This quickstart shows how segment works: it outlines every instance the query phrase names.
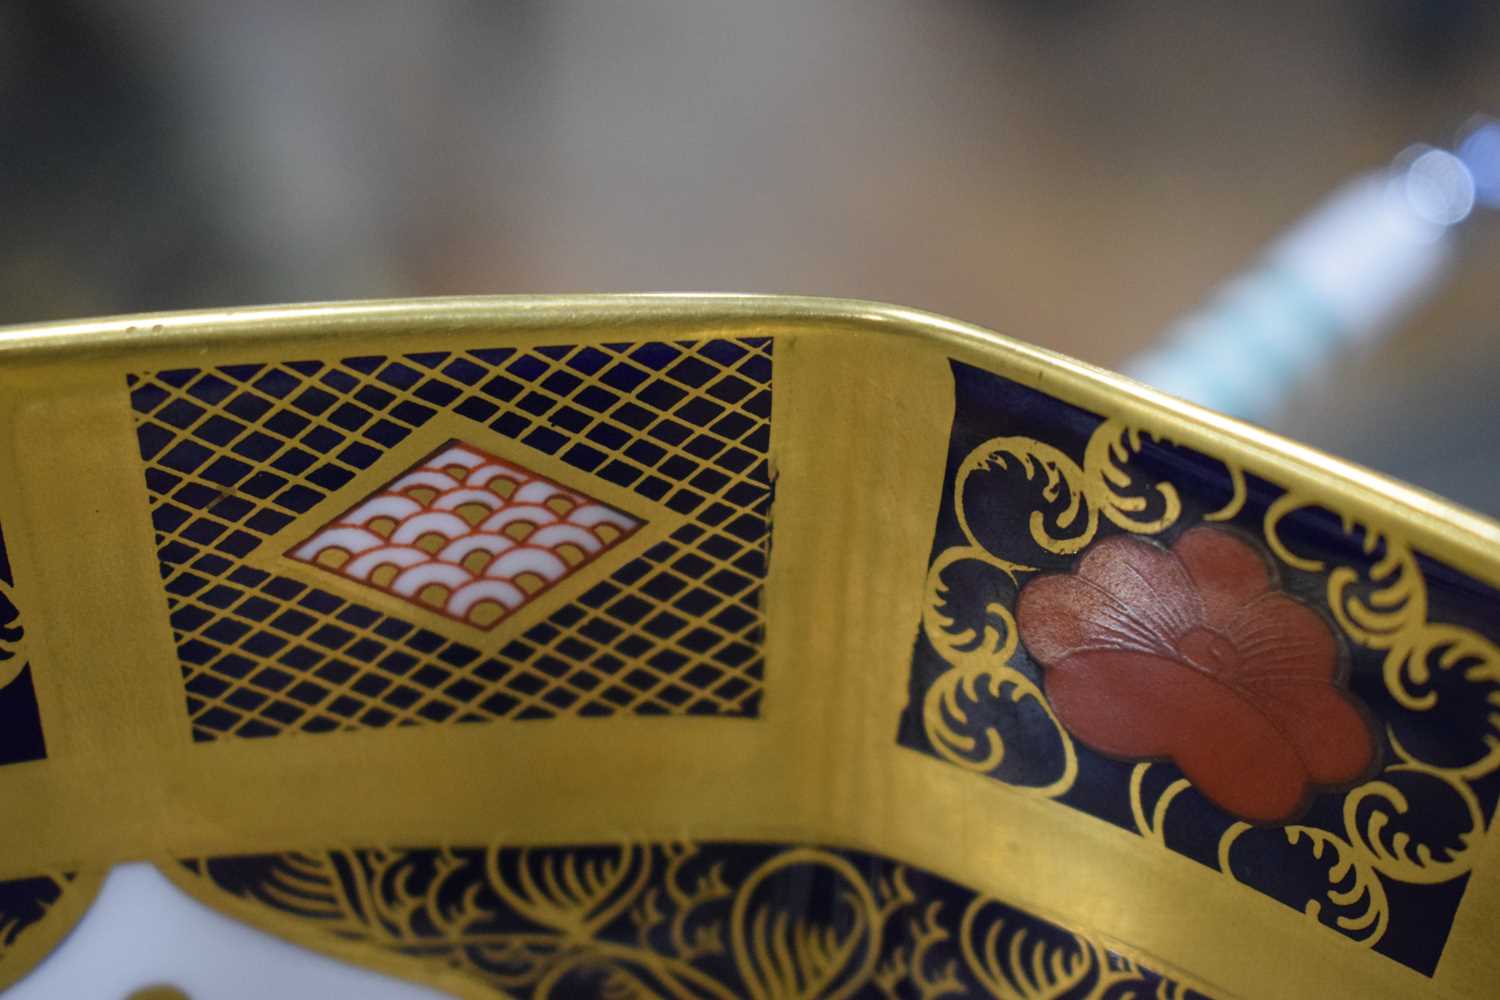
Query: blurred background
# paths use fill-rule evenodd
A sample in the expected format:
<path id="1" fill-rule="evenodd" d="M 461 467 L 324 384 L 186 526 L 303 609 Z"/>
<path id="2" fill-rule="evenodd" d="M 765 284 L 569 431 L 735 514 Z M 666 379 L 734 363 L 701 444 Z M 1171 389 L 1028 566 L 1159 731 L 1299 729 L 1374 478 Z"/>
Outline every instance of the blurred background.
<path id="1" fill-rule="evenodd" d="M 1114 368 L 1137 353 L 1345 179 L 1383 165 L 1412 141 L 1447 145 L 1469 113 L 1500 108 L 1500 13 L 1481 0 L 1333 0 L 1323 3 L 1129 5 L 1091 0 L 764 2 L 637 0 L 631 3 L 187 2 L 180 0 L 4 0 L 0 27 L 0 323 L 203 306 L 464 293 L 676 290 L 802 293 L 877 299 L 934 310 Z M 1500 226 L 1480 218 L 1464 227 L 1454 278 L 1380 346 L 1340 361 L 1265 420 L 1275 429 L 1419 483 L 1484 511 L 1500 513 L 1500 329 Z"/>

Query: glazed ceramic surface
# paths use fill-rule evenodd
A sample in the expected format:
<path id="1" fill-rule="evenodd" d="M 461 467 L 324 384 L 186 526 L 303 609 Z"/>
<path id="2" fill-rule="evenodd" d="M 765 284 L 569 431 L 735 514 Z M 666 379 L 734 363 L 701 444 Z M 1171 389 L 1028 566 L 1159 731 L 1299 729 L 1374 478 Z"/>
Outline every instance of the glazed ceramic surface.
<path id="1" fill-rule="evenodd" d="M 19 977 L 75 922 L 109 864 L 143 857 L 210 906 L 331 954 L 469 996 L 1483 996 L 1500 969 L 1488 939 L 1500 909 L 1500 859 L 1489 831 L 1500 795 L 1500 530 L 1492 523 L 1378 476 L 1064 358 L 937 317 L 864 303 L 798 299 L 630 296 L 372 303 L 154 316 L 0 331 L 0 789 L 11 819 L 0 832 L 0 977 Z"/>

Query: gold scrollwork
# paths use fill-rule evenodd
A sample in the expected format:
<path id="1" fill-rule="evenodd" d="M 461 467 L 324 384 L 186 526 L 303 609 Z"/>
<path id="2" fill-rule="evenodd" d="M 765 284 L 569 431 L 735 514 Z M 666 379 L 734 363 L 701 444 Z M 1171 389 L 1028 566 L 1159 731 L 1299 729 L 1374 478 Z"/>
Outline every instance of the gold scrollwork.
<path id="1" fill-rule="evenodd" d="M 67 891 L 74 877 L 71 873 L 48 872 L 34 879 L 22 880 L 45 886 L 41 891 L 44 895 L 26 898 L 25 902 L 32 905 L 23 908 L 27 912 L 12 912 L 8 908 L 0 909 L 0 963 L 2 965 L 18 939 L 48 914 L 57 898 Z"/>
<path id="2" fill-rule="evenodd" d="M 1182 984 L 1166 979 L 1156 979 L 1137 963 L 1107 950 L 1101 943 L 1083 934 L 1053 935 L 1033 934 L 1029 927 L 1008 928 L 1005 919 L 986 915 L 995 905 L 995 901 L 978 896 L 966 908 L 957 934 L 965 966 L 986 994 L 1004 1000 L 1049 1000 L 1063 996 L 1097 1000 L 1112 996 L 1151 996 L 1167 1000 L 1184 995 Z"/>
<path id="3" fill-rule="evenodd" d="M 1336 913 L 1334 925 L 1367 946 L 1379 942 L 1390 920 L 1383 878 L 1411 884 L 1434 884 L 1458 878 L 1472 869 L 1472 854 L 1486 823 L 1472 783 L 1500 769 L 1500 649 L 1489 639 L 1463 626 L 1430 621 L 1426 581 L 1414 551 L 1400 538 L 1345 516 L 1340 523 L 1364 559 L 1331 565 L 1325 557 L 1300 552 L 1282 536 L 1284 523 L 1294 513 L 1320 504 L 1290 492 L 1269 505 L 1261 527 L 1268 547 L 1288 567 L 1325 575 L 1328 607 L 1341 632 L 1356 646 L 1382 653 L 1383 684 L 1394 702 L 1410 712 L 1427 712 L 1437 707 L 1446 683 L 1482 690 L 1487 726 L 1470 757 L 1458 763 L 1426 761 L 1405 746 L 1393 726 L 1386 731 L 1392 754 L 1383 773 L 1351 790 L 1344 799 L 1342 831 L 1290 826 L 1283 831 L 1290 846 L 1303 845 L 1329 864 L 1325 898 L 1308 901 L 1304 909 L 1317 920 L 1325 901 Z M 964 570 L 1001 573 L 1014 585 L 1037 568 L 1012 554 L 988 548 L 970 522 L 969 493 L 974 475 L 990 469 L 1017 469 L 1040 488 L 1040 502 L 1027 518 L 1031 542 L 1052 555 L 1076 555 L 1093 540 L 1102 519 L 1123 530 L 1150 535 L 1169 529 L 1181 517 L 1182 501 L 1173 483 L 1144 481 L 1129 465 L 1142 449 L 1142 433 L 1109 419 L 1090 436 L 1081 465 L 1051 445 L 1021 437 L 997 437 L 976 447 L 960 465 L 955 478 L 955 513 L 963 542 L 940 552 L 928 571 L 922 621 L 924 635 L 948 667 L 926 691 L 922 720 L 931 745 L 943 758 L 977 772 L 991 773 L 1006 759 L 1007 735 L 991 710 L 979 721 L 981 705 L 1024 704 L 1047 717 L 1061 751 L 1041 755 L 1061 762 L 1047 781 L 1011 786 L 1053 798 L 1067 793 L 1077 776 L 1075 746 L 1035 681 L 1011 663 L 1019 642 L 1011 609 L 996 601 L 962 616 L 950 612 L 950 575 Z M 1424 843 L 1419 832 L 1402 828 L 1409 811 L 1408 787 L 1418 781 L 1443 788 L 1463 829 L 1448 843 Z M 1164 846 L 1166 814 L 1190 784 L 1178 777 L 1147 802 L 1145 777 L 1153 765 L 1143 762 L 1131 772 L 1129 794 L 1134 824 L 1139 834 Z M 1205 521 L 1227 521 L 1242 513 L 1248 496 L 1244 470 L 1228 466 L 1232 495 L 1223 507 L 1205 515 Z M 1238 881 L 1230 859 L 1235 842 L 1250 827 L 1236 822 L 1222 836 L 1218 851 L 1220 871 Z M 1024 984 L 1010 983 L 1008 995 L 1026 995 Z"/>
<path id="4" fill-rule="evenodd" d="M 871 982 L 882 995 L 892 1000 L 903 995 L 902 986 L 908 984 L 914 988 L 920 1000 L 939 1000 L 946 997 L 963 997 L 967 991 L 956 960 L 952 959 L 934 968 L 929 955 L 934 947 L 951 938 L 953 934 L 941 924 L 942 902 L 934 900 L 908 922 L 908 936 L 911 943 L 910 948 L 898 948 L 882 961 L 871 977 Z"/>
<path id="5" fill-rule="evenodd" d="M 1028 931 L 1023 927 L 1012 932 L 1005 953 L 1000 951 L 1000 939 L 1007 926 L 1001 918 L 990 921 L 981 941 L 975 927 L 989 901 L 976 899 L 967 908 L 961 921 L 960 942 L 965 961 L 991 996 L 1020 1000 L 1064 995 L 1084 982 L 1098 965 L 1097 949 L 1085 938 L 1076 936 L 1072 947 L 1038 938 L 1027 948 Z"/>
<path id="6" fill-rule="evenodd" d="M 1230 499 L 1223 507 L 1218 510 L 1204 515 L 1204 520 L 1212 522 L 1219 522 L 1228 521 L 1235 517 L 1243 508 L 1248 496 L 1247 484 L 1243 470 L 1237 466 L 1225 464 L 1231 480 L 1232 494 Z"/>
<path id="7" fill-rule="evenodd" d="M 969 521 L 967 497 L 970 481 L 976 473 L 993 469 L 1006 469 L 1014 461 L 1030 483 L 1041 477 L 1041 495 L 1050 503 L 1062 503 L 1063 507 L 1052 515 L 1050 525 L 1047 514 L 1040 510 L 1033 510 L 1028 518 L 1031 537 L 1044 550 L 1061 556 L 1076 553 L 1091 540 L 1097 528 L 1098 507 L 1088 501 L 1089 479 L 1073 459 L 1052 446 L 1025 437 L 999 437 L 983 443 L 971 452 L 960 465 L 955 477 L 955 511 L 960 529 L 970 545 L 983 550 Z M 1012 573 L 1031 571 L 1034 567 L 1018 562 L 1010 562 L 991 552 L 992 558 L 1008 567 Z"/>
<path id="8" fill-rule="evenodd" d="M 26 634 L 20 622 L 20 610 L 12 586 L 0 578 L 0 688 L 7 686 L 16 678 L 27 663 Z"/>
<path id="9" fill-rule="evenodd" d="M 1334 909 L 1334 926 L 1359 943 L 1371 947 L 1383 937 L 1389 922 L 1390 907 L 1384 886 L 1363 852 L 1348 841 L 1326 830 L 1300 825 L 1289 825 L 1280 831 L 1290 846 L 1307 845 L 1314 859 L 1327 861 L 1325 899 L 1310 899 L 1304 902 L 1303 911 L 1311 920 L 1321 923 L 1324 900 Z M 1240 882 L 1232 863 L 1233 847 L 1242 835 L 1254 828 L 1243 822 L 1235 822 L 1222 834 L 1218 846 L 1218 869 L 1230 881 Z"/>
<path id="10" fill-rule="evenodd" d="M 937 754 L 974 772 L 990 773 L 1006 760 L 1007 740 L 1000 724 L 974 725 L 977 707 L 1005 702 L 1040 713 L 1049 722 L 1056 750 L 1040 756 L 1059 761 L 1054 772 L 1038 783 L 1014 783 L 1012 787 L 1046 797 L 1065 795 L 1077 778 L 1077 748 L 1035 681 L 1010 663 L 1018 643 L 1012 611 L 999 601 L 986 604 L 980 624 L 965 624 L 948 612 L 948 574 L 959 568 L 990 570 L 1018 584 L 1020 576 L 1037 570 L 1025 561 L 987 547 L 970 521 L 969 494 L 974 475 L 988 470 L 1017 468 L 1028 482 L 1038 483 L 1047 509 L 1032 509 L 1027 520 L 1031 540 L 1046 553 L 1067 556 L 1081 551 L 1096 536 L 1101 516 L 1120 529 L 1140 534 L 1156 534 L 1170 527 L 1181 516 L 1181 500 L 1173 483 L 1144 481 L 1129 465 L 1142 449 L 1143 433 L 1116 420 L 1106 420 L 1095 429 L 1086 445 L 1082 464 L 1051 445 L 1021 436 L 997 437 L 980 444 L 962 460 L 955 475 L 954 514 L 964 541 L 943 551 L 933 560 L 927 576 L 922 617 L 923 633 L 948 667 L 927 689 L 922 707 L 924 730 Z M 1231 517 L 1243 502 L 1243 476 L 1233 469 L 1237 494 L 1217 516 Z"/>
<path id="11" fill-rule="evenodd" d="M 1334 924 L 1361 944 L 1372 946 L 1381 940 L 1389 924 L 1390 911 L 1383 880 L 1422 885 L 1445 883 L 1472 871 L 1474 850 L 1485 829 L 1484 812 L 1472 784 L 1500 767 L 1500 647 L 1468 628 L 1428 620 L 1427 584 L 1414 553 L 1403 540 L 1346 517 L 1340 522 L 1345 533 L 1358 538 L 1360 551 L 1373 562 L 1366 568 L 1335 564 L 1294 551 L 1279 531 L 1286 516 L 1317 504 L 1289 493 L 1267 508 L 1263 530 L 1269 547 L 1286 564 L 1309 572 L 1327 572 L 1326 596 L 1332 614 L 1349 642 L 1383 653 L 1383 683 L 1392 700 L 1411 712 L 1434 710 L 1442 696 L 1434 682 L 1451 673 L 1470 691 L 1480 688 L 1488 725 L 1477 757 L 1458 764 L 1440 764 L 1420 758 L 1404 745 L 1394 727 L 1386 727 L 1392 757 L 1381 774 L 1349 791 L 1344 798 L 1340 833 L 1294 825 L 1284 830 L 1290 844 L 1308 843 L 1315 858 L 1331 857 L 1325 900 L 1341 912 Z M 1442 789 L 1465 826 L 1448 844 L 1429 843 L 1399 826 L 1411 807 L 1403 782 L 1421 781 Z M 1233 844 L 1249 827 L 1239 822 L 1226 831 L 1219 844 L 1219 870 L 1236 881 L 1230 858 Z M 1132 780 L 1132 804 L 1143 833 L 1147 832 L 1138 803 L 1139 780 Z M 1321 901 L 1309 900 L 1305 910 L 1316 919 L 1321 911 Z M 1159 830 L 1161 810 L 1153 819 Z"/>
<path id="12" fill-rule="evenodd" d="M 1144 534 L 1157 534 L 1174 524 L 1181 514 L 1181 502 L 1175 486 L 1165 480 L 1151 485 L 1147 489 L 1159 499 L 1160 509 L 1154 517 L 1148 515 L 1153 505 L 1150 498 L 1126 493 L 1135 478 L 1128 469 L 1129 461 L 1142 450 L 1142 432 L 1114 420 L 1107 420 L 1095 430 L 1085 448 L 1084 470 L 1089 482 L 1088 494 L 1107 519 L 1123 530 Z"/>
<path id="13" fill-rule="evenodd" d="M 257 883 L 235 879 L 235 894 L 299 919 L 307 930 L 360 941 L 449 973 L 456 971 L 507 993 L 536 997 L 573 996 L 586 987 L 602 996 L 667 996 L 684 1000 L 809 1000 L 875 994 L 939 1000 L 985 994 L 1025 1000 L 1062 996 L 1180 995 L 1182 986 L 1111 952 L 1098 941 L 1024 916 L 987 897 L 918 899 L 904 865 L 865 866 L 838 852 L 808 847 L 776 848 L 732 885 L 720 858 L 691 844 L 623 845 L 607 848 L 516 850 L 493 846 L 483 851 L 332 851 L 282 855 Z M 830 910 L 814 916 L 789 905 L 812 881 L 829 887 Z M 531 929 L 515 929 L 517 916 Z M 618 933 L 623 922 L 634 936 Z"/>
<path id="14" fill-rule="evenodd" d="M 1077 777 L 1076 748 L 1035 681 L 1009 663 L 1018 643 L 1012 611 L 998 602 L 986 606 L 983 629 L 961 628 L 943 610 L 947 589 L 942 576 L 949 567 L 969 559 L 1004 570 L 1000 563 L 981 549 L 956 547 L 941 554 L 931 567 L 923 617 L 924 631 L 950 667 L 937 677 L 924 696 L 923 724 L 935 749 L 945 760 L 984 774 L 1000 766 L 1006 755 L 1006 738 L 997 726 L 987 725 L 971 733 L 969 706 L 979 707 L 988 699 L 995 703 L 1007 697 L 1017 707 L 1027 703 L 1048 720 L 1062 759 L 1059 774 L 1051 781 L 1039 786 L 1019 786 L 1046 796 L 1063 795 Z"/>
<path id="15" fill-rule="evenodd" d="M 0 883 L 0 993 L 7 992 L 10 986 L 25 976 L 54 949 L 58 942 L 74 928 L 94 898 L 102 873 L 63 871 L 54 869 Z"/>
<path id="16" fill-rule="evenodd" d="M 1130 804 L 1137 831 L 1160 846 L 1165 846 L 1165 817 L 1170 806 L 1177 796 L 1190 787 L 1190 781 L 1180 777 L 1171 782 L 1156 799 L 1150 817 L 1146 815 L 1143 789 L 1145 776 L 1152 766 L 1152 762 L 1141 762 L 1132 769 L 1129 786 Z"/>
<path id="17" fill-rule="evenodd" d="M 1435 884 L 1448 881 L 1467 873 L 1473 865 L 1469 855 L 1484 830 L 1483 810 L 1470 784 L 1450 771 L 1411 759 L 1386 768 L 1385 775 L 1417 774 L 1432 779 L 1453 796 L 1469 827 L 1458 835 L 1458 846 L 1440 847 L 1414 840 L 1408 832 L 1389 829 L 1395 820 L 1408 814 L 1409 802 L 1405 793 L 1389 780 L 1372 780 L 1352 790 L 1344 801 L 1344 817 L 1348 840 L 1354 851 L 1374 869 L 1398 881 L 1413 884 Z"/>
<path id="18" fill-rule="evenodd" d="M 774 1000 L 785 997 L 847 997 L 872 977 L 879 954 L 880 935 L 889 912 L 877 899 L 865 880 L 846 859 L 824 851 L 798 848 L 783 852 L 757 868 L 735 896 L 730 918 L 733 957 L 748 994 L 754 1000 Z M 828 924 L 815 923 L 765 905 L 755 906 L 757 890 L 776 874 L 799 867 L 822 867 L 835 877 L 839 886 L 833 896 L 844 911 L 844 918 Z M 910 902 L 910 894 L 894 896 Z"/>
<path id="19" fill-rule="evenodd" d="M 1342 913 L 1334 918 L 1336 925 L 1360 943 L 1372 945 L 1383 936 L 1389 921 L 1389 905 L 1383 885 L 1366 862 L 1363 853 L 1348 841 L 1324 830 L 1303 826 L 1294 825 L 1284 828 L 1288 843 L 1294 845 L 1305 838 L 1315 858 L 1322 858 L 1325 850 L 1331 852 L 1331 863 L 1327 873 L 1328 887 L 1326 895 L 1329 903 L 1340 908 L 1364 907 L 1355 914 Z M 1305 913 L 1316 921 L 1321 913 L 1321 902 L 1310 899 L 1305 905 Z"/>

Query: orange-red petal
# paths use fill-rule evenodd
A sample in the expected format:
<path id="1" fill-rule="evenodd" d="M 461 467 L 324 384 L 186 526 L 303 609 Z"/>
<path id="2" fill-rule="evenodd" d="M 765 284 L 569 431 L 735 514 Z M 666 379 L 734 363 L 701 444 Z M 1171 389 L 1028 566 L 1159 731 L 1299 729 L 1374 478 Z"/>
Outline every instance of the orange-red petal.
<path id="1" fill-rule="evenodd" d="M 1274 592 L 1262 595 L 1243 607 L 1223 633 L 1243 659 L 1239 677 L 1247 684 L 1251 678 L 1266 681 L 1293 677 L 1333 681 L 1339 671 L 1339 648 L 1331 626 L 1323 616 L 1305 604 L 1282 593 Z"/>
<path id="2" fill-rule="evenodd" d="M 1302 809 L 1316 789 L 1348 785 L 1371 771 L 1378 755 L 1378 740 L 1356 698 L 1341 687 L 1339 645 L 1330 622 L 1313 608 L 1274 588 L 1271 565 L 1254 546 L 1222 528 L 1197 528 L 1185 533 L 1171 550 L 1126 535 L 1107 539 L 1086 552 L 1073 573 L 1038 578 L 1023 588 L 1015 611 L 1021 640 L 1045 670 L 1044 688 L 1061 722 L 1079 741 L 1100 752 L 1128 759 L 1172 758 L 1205 796 L 1231 813 L 1254 822 L 1286 822 Z"/>
<path id="3" fill-rule="evenodd" d="M 1270 568 L 1263 556 L 1235 534 L 1222 529 L 1199 527 L 1185 532 L 1171 548 L 1202 597 L 1206 624 L 1222 628 L 1247 604 L 1271 589 L 1272 581 Z"/>
<path id="4" fill-rule="evenodd" d="M 1367 720 L 1351 701 L 1347 693 L 1329 684 L 1308 682 L 1282 685 L 1256 699 L 1258 708 L 1274 722 L 1302 761 L 1312 784 L 1328 787 L 1346 785 L 1366 775 L 1373 765 L 1377 748 Z"/>

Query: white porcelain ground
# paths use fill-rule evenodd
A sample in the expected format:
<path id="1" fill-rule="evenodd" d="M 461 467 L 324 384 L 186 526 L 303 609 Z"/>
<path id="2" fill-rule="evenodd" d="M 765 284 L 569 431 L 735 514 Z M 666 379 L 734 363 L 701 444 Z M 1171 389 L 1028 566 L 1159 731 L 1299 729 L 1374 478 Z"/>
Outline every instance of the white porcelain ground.
<path id="1" fill-rule="evenodd" d="M 122 1000 L 143 987 L 162 985 L 174 986 L 192 1000 L 338 1000 L 441 1000 L 446 994 L 342 963 L 244 925 L 218 913 L 184 893 L 151 866 L 140 862 L 114 867 L 88 913 L 46 960 L 5 994 L 6 1000 Z"/>

